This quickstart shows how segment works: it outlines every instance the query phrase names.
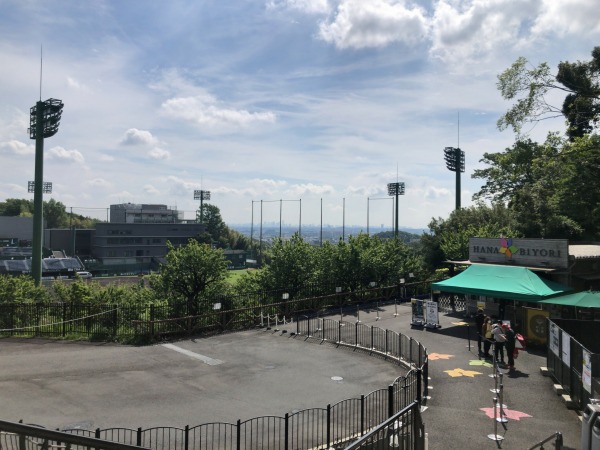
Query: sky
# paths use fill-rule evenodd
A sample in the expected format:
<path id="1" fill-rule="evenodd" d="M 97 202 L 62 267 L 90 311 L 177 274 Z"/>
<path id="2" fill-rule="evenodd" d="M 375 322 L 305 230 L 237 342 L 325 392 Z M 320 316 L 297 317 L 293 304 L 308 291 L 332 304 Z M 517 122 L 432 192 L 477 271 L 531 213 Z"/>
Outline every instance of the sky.
<path id="1" fill-rule="evenodd" d="M 0 0 L 0 202 L 10 198 L 34 198 L 26 189 L 35 172 L 35 141 L 29 138 L 29 110 L 38 100 L 59 99 L 65 103 L 59 132 L 44 142 L 44 181 L 52 182 L 53 194 L 46 194 L 77 214 L 105 219 L 111 203 L 160 203 L 184 212 L 185 219 L 193 219 L 200 202 L 194 199 L 194 190 L 211 191 L 210 203 L 218 207 L 226 224 L 290 223 L 394 227 L 393 199 L 387 194 L 387 183 L 405 182 L 405 194 L 399 198 L 399 227 L 425 230 L 432 218 L 446 218 L 455 207 L 455 174 L 444 167 L 443 148 L 459 146 L 465 153 L 466 167 L 461 177 L 461 206 L 469 206 L 484 180 L 470 178 L 474 170 L 487 167 L 480 162 L 485 152 L 501 152 L 516 141 L 512 130 L 498 131 L 496 121 L 511 106 L 497 91 L 497 76 L 522 55 L 534 66 L 547 61 L 554 74 L 559 61 L 589 60 L 592 48 L 600 43 L 600 10 L 594 0 L 169 0 L 122 0 L 83 2 L 55 0 Z M 542 142 L 549 131 L 565 132 L 563 119 L 543 122 L 527 130 L 532 138 Z"/>

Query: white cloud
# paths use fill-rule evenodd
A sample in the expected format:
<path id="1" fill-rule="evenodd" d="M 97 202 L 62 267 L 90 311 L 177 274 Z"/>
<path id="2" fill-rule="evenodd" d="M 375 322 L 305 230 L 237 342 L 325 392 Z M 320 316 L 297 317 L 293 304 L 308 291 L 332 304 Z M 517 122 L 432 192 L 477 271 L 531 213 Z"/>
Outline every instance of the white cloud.
<path id="1" fill-rule="evenodd" d="M 153 185 L 147 184 L 143 186 L 143 188 L 144 192 L 148 195 L 153 196 L 159 195 L 161 192 L 156 188 Z"/>
<path id="2" fill-rule="evenodd" d="M 150 131 L 142 130 L 135 128 L 131 128 L 126 131 L 124 137 L 120 140 L 120 144 L 125 145 L 155 145 L 159 142 L 152 134 Z"/>
<path id="3" fill-rule="evenodd" d="M 287 191 L 288 195 L 296 196 L 321 195 L 326 195 L 333 194 L 336 190 L 330 185 L 318 185 L 310 183 L 305 184 L 297 184 L 291 185 Z"/>
<path id="4" fill-rule="evenodd" d="M 576 35 L 582 33 L 587 35 L 600 34 L 599 5 L 593 1 L 585 0 L 542 0 L 543 6 L 533 28 L 533 33 L 546 34 L 552 34 L 563 36 L 567 34 Z"/>
<path id="5" fill-rule="evenodd" d="M 89 187 L 105 189 L 112 187 L 111 183 L 108 181 L 102 178 L 94 178 L 87 181 L 86 180 L 86 185 L 91 186 Z"/>
<path id="6" fill-rule="evenodd" d="M 441 0 L 437 3 L 431 23 L 432 36 L 431 53 L 445 61 L 452 61 L 458 64 L 462 64 L 474 58 L 487 58 L 509 44 L 512 48 L 532 44 L 528 24 L 539 12 L 542 4 L 537 0 Z"/>
<path id="7" fill-rule="evenodd" d="M 383 47 L 391 43 L 398 42 L 409 44 L 422 40 L 427 34 L 427 19 L 423 10 L 417 6 L 408 7 L 402 2 L 386 0 L 374 0 L 370 1 L 358 0 L 345 0 L 340 3 L 332 20 L 323 21 L 320 26 L 319 36 L 325 41 L 333 44 L 340 49 L 353 48 Z"/>
<path id="8" fill-rule="evenodd" d="M 5 153 L 22 156 L 35 154 L 35 147 L 29 143 L 29 145 L 17 140 L 12 140 L 4 142 L 0 142 L 0 153 Z"/>
<path id="9" fill-rule="evenodd" d="M 171 118 L 180 119 L 191 122 L 197 125 L 217 128 L 223 126 L 246 127 L 254 123 L 274 123 L 276 119 L 275 113 L 269 112 L 251 112 L 241 109 L 224 108 L 218 105 L 212 97 L 206 96 L 196 96 L 192 97 L 178 97 L 172 98 L 164 102 L 161 107 L 163 113 Z"/>
<path id="10" fill-rule="evenodd" d="M 75 150 L 68 150 L 58 146 L 51 148 L 47 154 L 48 159 L 65 161 L 80 164 L 84 164 L 84 157 L 79 151 Z"/>
<path id="11" fill-rule="evenodd" d="M 153 159 L 160 160 L 165 160 L 170 159 L 171 155 L 169 151 L 157 147 L 153 149 L 149 152 L 149 156 Z"/>
<path id="12" fill-rule="evenodd" d="M 329 12 L 331 8 L 329 4 L 328 0 L 271 0 L 267 2 L 267 9 L 290 9 L 299 11 L 310 14 L 320 14 Z"/>

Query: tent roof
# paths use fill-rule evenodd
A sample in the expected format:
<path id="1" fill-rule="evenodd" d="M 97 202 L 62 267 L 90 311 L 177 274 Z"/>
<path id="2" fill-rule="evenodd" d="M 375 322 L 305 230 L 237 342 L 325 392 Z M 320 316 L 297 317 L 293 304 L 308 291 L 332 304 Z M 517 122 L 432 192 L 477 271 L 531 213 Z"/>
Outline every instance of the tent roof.
<path id="1" fill-rule="evenodd" d="M 473 264 L 461 273 L 449 279 L 432 284 L 432 289 L 447 292 L 478 295 L 515 300 L 535 302 L 565 293 L 573 289 L 555 282 L 544 280 L 527 268 L 513 266 L 489 265 Z"/>
<path id="2" fill-rule="evenodd" d="M 562 305 L 592 308 L 600 308 L 600 292 L 584 291 L 565 295 L 540 301 L 541 303 Z"/>

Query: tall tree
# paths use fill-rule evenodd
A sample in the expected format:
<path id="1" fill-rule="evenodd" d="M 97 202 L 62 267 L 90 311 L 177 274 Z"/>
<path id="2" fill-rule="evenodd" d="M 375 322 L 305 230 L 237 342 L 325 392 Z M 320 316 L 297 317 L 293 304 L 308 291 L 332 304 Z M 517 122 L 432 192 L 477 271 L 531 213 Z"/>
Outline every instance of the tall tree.
<path id="1" fill-rule="evenodd" d="M 444 260 L 467 260 L 469 255 L 469 237 L 498 237 L 503 236 L 520 237 L 520 233 L 516 228 L 518 221 L 517 216 L 500 201 L 489 206 L 481 203 L 474 206 L 453 211 L 447 219 L 432 219 L 429 225 L 430 232 L 423 235 L 422 240 L 423 253 L 428 269 L 432 271 L 440 267 Z"/>
<path id="2" fill-rule="evenodd" d="M 498 128 L 503 130 L 511 126 L 517 135 L 521 136 L 523 126 L 527 123 L 533 123 L 546 119 L 563 115 L 567 123 L 567 134 L 570 140 L 590 133 L 595 130 L 600 119 L 600 47 L 595 47 L 592 52 L 592 60 L 583 62 L 560 62 L 557 75 L 552 75 L 547 62 L 531 68 L 526 58 L 520 57 L 506 70 L 498 76 L 498 89 L 505 100 L 516 100 L 515 104 L 498 120 Z M 552 105 L 547 98 L 548 93 L 561 90 L 567 94 L 561 106 Z"/>
<path id="3" fill-rule="evenodd" d="M 157 279 L 151 284 L 169 297 L 171 301 L 186 300 L 188 307 L 188 314 L 194 315 L 199 313 L 200 309 L 199 299 L 212 293 L 222 293 L 226 291 L 226 281 L 228 263 L 221 250 L 213 248 L 209 245 L 200 243 L 194 239 L 190 239 L 187 245 L 175 248 L 171 243 L 167 243 L 168 251 L 166 258 L 166 264 L 162 265 L 160 274 L 156 275 Z"/>

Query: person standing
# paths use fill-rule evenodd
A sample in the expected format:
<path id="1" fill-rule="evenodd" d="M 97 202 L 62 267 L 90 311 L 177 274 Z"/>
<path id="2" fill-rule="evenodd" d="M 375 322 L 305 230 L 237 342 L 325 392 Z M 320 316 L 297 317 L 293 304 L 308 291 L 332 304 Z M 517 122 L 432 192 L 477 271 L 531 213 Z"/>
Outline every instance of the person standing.
<path id="1" fill-rule="evenodd" d="M 516 334 L 514 330 L 506 323 L 503 327 L 504 334 L 506 339 L 505 346 L 507 355 L 508 367 L 510 369 L 514 369 L 514 358 L 515 346 Z"/>
<path id="2" fill-rule="evenodd" d="M 492 322 L 491 317 L 485 316 L 484 322 L 481 331 L 483 337 L 484 351 L 484 356 L 491 359 L 490 350 L 493 336 L 492 333 Z"/>
<path id="3" fill-rule="evenodd" d="M 501 325 L 501 321 L 500 321 L 492 326 L 492 333 L 495 346 L 494 351 L 494 357 L 496 362 L 500 362 L 501 364 L 505 364 L 504 357 L 504 345 L 506 341 L 506 337 L 503 332 Z"/>
<path id="4" fill-rule="evenodd" d="M 485 316 L 482 309 L 478 309 L 475 318 L 475 327 L 477 335 L 478 341 L 478 351 L 480 356 L 483 355 L 482 346 L 483 341 L 483 337 L 482 330 L 485 319 Z"/>

